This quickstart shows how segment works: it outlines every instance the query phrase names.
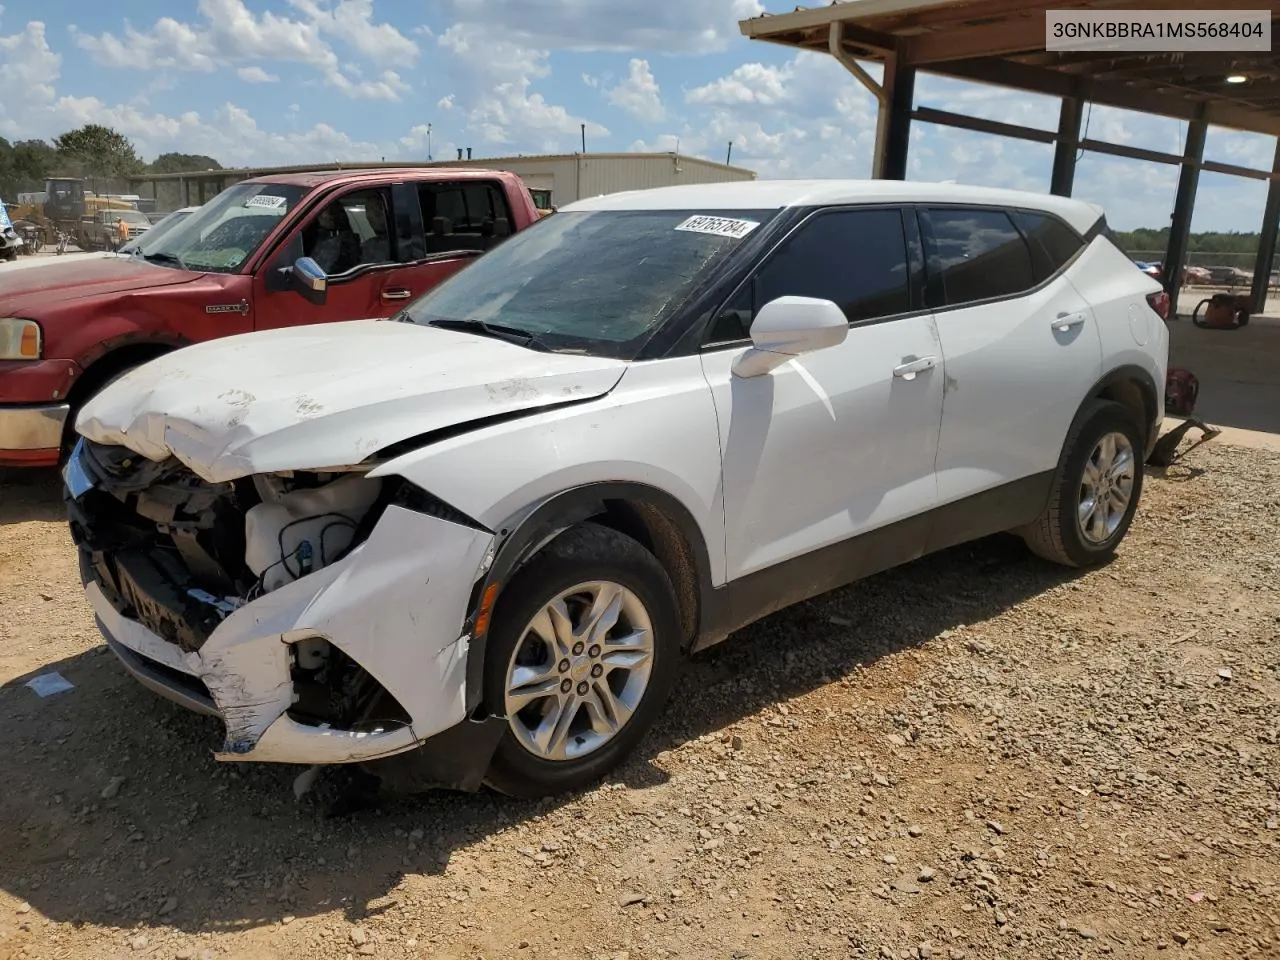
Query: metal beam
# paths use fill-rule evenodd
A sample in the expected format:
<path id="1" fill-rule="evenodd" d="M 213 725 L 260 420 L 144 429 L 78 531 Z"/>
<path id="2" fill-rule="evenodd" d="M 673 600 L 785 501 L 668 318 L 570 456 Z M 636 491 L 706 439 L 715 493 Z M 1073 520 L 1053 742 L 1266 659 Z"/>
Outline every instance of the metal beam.
<path id="1" fill-rule="evenodd" d="M 912 37 L 907 41 L 906 58 L 911 65 L 920 66 L 949 61 L 1033 52 L 1043 49 L 1046 41 L 1044 15 L 1038 18 L 1033 16 L 987 26 L 941 30 Z"/>
<path id="2" fill-rule="evenodd" d="M 883 141 L 878 152 L 877 162 L 881 178 L 893 180 L 907 180 L 907 164 L 916 72 L 914 68 L 903 63 L 900 55 L 893 55 L 886 61 L 883 86 L 885 91 L 886 99 L 882 112 L 886 115 Z"/>
<path id="3" fill-rule="evenodd" d="M 1277 243 L 1277 235 L 1280 230 L 1280 139 L 1278 137 L 1273 160 L 1273 173 L 1277 178 L 1270 181 L 1264 212 L 1251 292 L 1254 312 L 1260 313 L 1265 310 L 1269 281 Z"/>
<path id="4" fill-rule="evenodd" d="M 1082 103 L 1078 98 L 1066 97 L 1061 100 L 1059 121 L 1051 179 L 1050 192 L 1055 195 L 1067 197 L 1071 196 L 1074 182 L 1078 143 L 1081 130 L 1082 110 Z"/>
<path id="5" fill-rule="evenodd" d="M 912 111 L 912 118 L 924 122 L 1017 139 L 1046 143 L 1053 143 L 1057 138 L 1055 132 L 962 115 L 926 107 L 918 107 Z"/>
<path id="6" fill-rule="evenodd" d="M 1138 160 L 1173 165 L 1185 164 L 1185 157 L 1142 148 L 1133 147 L 1086 138 L 1080 142 L 1080 146 L 1084 149 L 1092 152 Z M 1199 157 L 1194 164 L 1199 169 Z"/>
<path id="7" fill-rule="evenodd" d="M 1200 101 L 1187 99 L 1182 92 L 1167 92 L 1131 87 L 1115 82 L 1100 82 L 1089 77 L 997 59 L 987 60 L 950 61 L 931 65 L 928 71 L 953 78 L 991 84 L 1058 97 L 1076 97 L 1089 102 L 1189 121 L 1198 117 L 1205 108 Z M 1280 136 L 1280 117 L 1231 103 L 1217 102 L 1208 104 L 1204 117 L 1210 124 L 1244 131 Z"/>
<path id="8" fill-rule="evenodd" d="M 844 45 L 844 23 L 836 22 L 829 27 L 828 47 L 831 55 L 849 71 L 877 100 L 877 124 L 873 150 L 872 179 L 882 179 L 890 104 L 887 89 L 883 83 L 878 84 L 848 52 Z M 886 78 L 888 69 L 886 65 Z"/>
<path id="9" fill-rule="evenodd" d="M 1206 119 L 1200 118 L 1189 123 L 1185 142 L 1184 155 L 1185 161 L 1181 170 L 1172 218 L 1168 245 L 1162 271 L 1166 290 L 1169 295 L 1171 304 L 1176 305 L 1186 258 L 1187 248 L 1199 177 L 1199 166 L 1203 159 L 1203 153 L 1208 125 Z"/>

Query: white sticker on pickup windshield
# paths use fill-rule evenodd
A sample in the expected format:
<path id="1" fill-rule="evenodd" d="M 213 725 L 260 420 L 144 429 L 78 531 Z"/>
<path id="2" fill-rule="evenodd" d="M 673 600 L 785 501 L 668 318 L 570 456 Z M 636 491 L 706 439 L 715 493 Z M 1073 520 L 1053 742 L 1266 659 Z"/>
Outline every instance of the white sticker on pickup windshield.
<path id="1" fill-rule="evenodd" d="M 743 238 L 759 226 L 758 222 L 748 220 L 734 219 L 703 215 L 698 215 L 689 218 L 674 229 L 682 231 L 694 232 L 738 239 Z"/>
<path id="2" fill-rule="evenodd" d="M 286 203 L 286 198 L 282 196 L 259 194 L 248 199 L 243 206 L 248 207 L 261 207 L 274 209 L 282 206 Z"/>

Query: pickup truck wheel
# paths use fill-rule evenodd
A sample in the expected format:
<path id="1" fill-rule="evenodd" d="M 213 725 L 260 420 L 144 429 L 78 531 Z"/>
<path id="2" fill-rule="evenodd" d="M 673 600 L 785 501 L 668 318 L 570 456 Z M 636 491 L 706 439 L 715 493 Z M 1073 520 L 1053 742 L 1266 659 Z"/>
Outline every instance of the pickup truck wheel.
<path id="1" fill-rule="evenodd" d="M 1144 445 L 1142 432 L 1125 406 L 1109 401 L 1092 401 L 1081 413 L 1064 446 L 1046 509 L 1036 521 L 1018 531 L 1032 551 L 1045 559 L 1069 567 L 1084 567 L 1099 564 L 1111 556 L 1127 533 L 1139 503 L 1143 482 L 1142 452 Z"/>
<path id="2" fill-rule="evenodd" d="M 515 797 L 536 798 L 581 789 L 600 779 L 628 755 L 660 715 L 675 680 L 680 653 L 680 627 L 676 596 L 668 575 L 656 558 L 635 540 L 606 527 L 587 523 L 556 538 L 521 570 L 496 602 L 487 658 L 484 693 L 491 709 L 505 714 L 508 726 L 485 779 L 492 788 Z"/>

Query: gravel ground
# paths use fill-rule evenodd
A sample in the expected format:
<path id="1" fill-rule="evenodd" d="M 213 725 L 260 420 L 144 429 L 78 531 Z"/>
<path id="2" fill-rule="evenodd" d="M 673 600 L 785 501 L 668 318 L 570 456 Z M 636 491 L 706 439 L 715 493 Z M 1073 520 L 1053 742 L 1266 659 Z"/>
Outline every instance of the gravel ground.
<path id="1" fill-rule="evenodd" d="M 331 818 L 313 795 L 295 800 L 292 768 L 216 765 L 217 723 L 185 714 L 136 686 L 100 646 L 80 593 L 52 482 L 0 482 L 0 958 L 504 958 L 711 958 L 1280 957 L 1280 455 L 1210 444 L 1149 482 L 1139 519 L 1113 565 L 1078 576 L 1037 562 L 1009 537 L 963 547 L 776 615 L 694 660 L 664 724 L 616 779 L 586 794 L 540 805 L 443 793 Z M 76 688 L 41 700 L 24 681 L 54 668 Z"/>

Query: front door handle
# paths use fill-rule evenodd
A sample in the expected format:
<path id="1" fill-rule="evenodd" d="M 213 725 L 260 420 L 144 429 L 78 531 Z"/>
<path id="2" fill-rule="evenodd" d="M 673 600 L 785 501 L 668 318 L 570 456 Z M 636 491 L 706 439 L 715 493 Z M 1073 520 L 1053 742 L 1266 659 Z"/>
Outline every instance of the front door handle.
<path id="1" fill-rule="evenodd" d="M 932 369 L 937 365 L 937 357 L 929 356 L 907 361 L 892 369 L 894 377 L 906 380 L 913 380 L 921 372 Z"/>
<path id="2" fill-rule="evenodd" d="M 409 299 L 412 295 L 409 289 L 401 287 L 394 287 L 384 289 L 381 294 L 383 300 L 391 301 Z"/>
<path id="3" fill-rule="evenodd" d="M 1066 332 L 1075 327 L 1083 325 L 1087 319 L 1084 313 L 1075 313 L 1073 314 L 1061 314 L 1052 321 L 1052 327 L 1057 331 L 1062 332 Z"/>

